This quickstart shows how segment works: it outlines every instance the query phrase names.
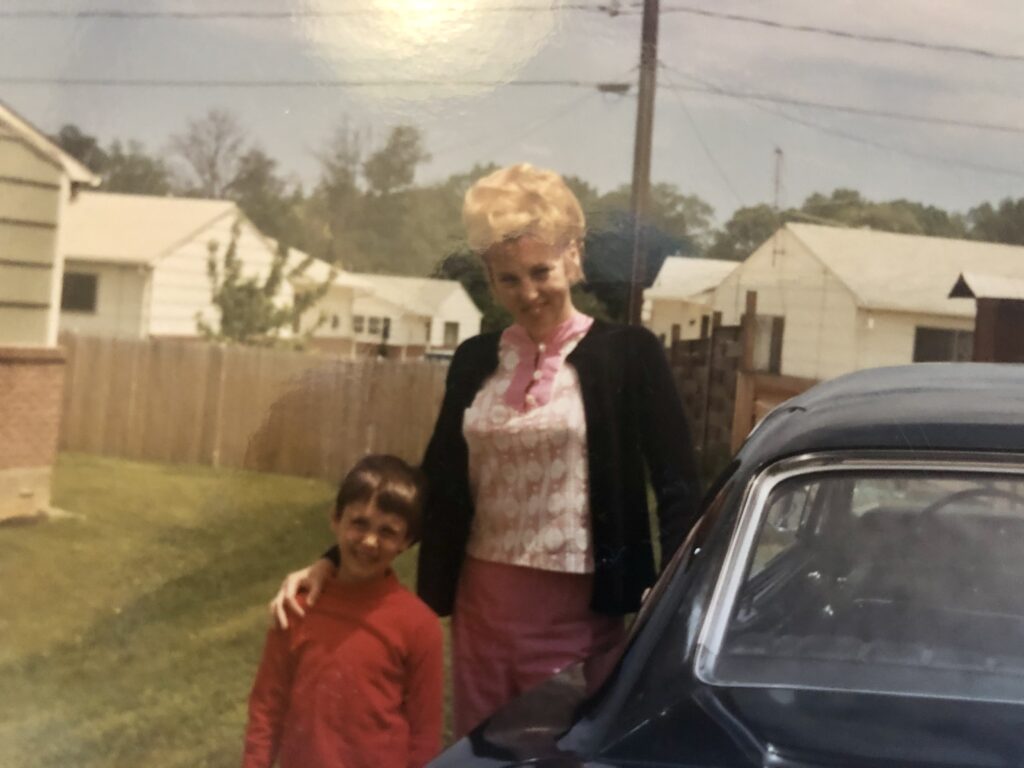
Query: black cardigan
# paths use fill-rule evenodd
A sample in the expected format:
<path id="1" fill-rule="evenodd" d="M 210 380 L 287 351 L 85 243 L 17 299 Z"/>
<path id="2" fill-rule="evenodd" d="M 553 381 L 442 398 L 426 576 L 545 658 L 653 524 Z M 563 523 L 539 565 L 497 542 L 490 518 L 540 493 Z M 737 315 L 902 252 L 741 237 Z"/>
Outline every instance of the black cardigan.
<path id="1" fill-rule="evenodd" d="M 590 504 L 595 562 L 592 610 L 617 616 L 637 610 L 644 590 L 654 582 L 655 570 L 648 515 L 645 464 L 657 499 L 662 563 L 677 549 L 696 520 L 700 498 L 698 475 L 687 422 L 660 342 L 647 329 L 597 321 L 566 359 L 578 372 L 586 421 Z M 473 508 L 468 475 L 468 448 L 462 432 L 463 415 L 488 377 L 498 368 L 499 332 L 475 336 L 460 345 L 451 361 L 441 410 L 422 465 L 430 487 L 425 508 L 417 580 L 418 595 L 440 615 L 449 615 L 453 609 L 458 579 L 470 533 Z"/>

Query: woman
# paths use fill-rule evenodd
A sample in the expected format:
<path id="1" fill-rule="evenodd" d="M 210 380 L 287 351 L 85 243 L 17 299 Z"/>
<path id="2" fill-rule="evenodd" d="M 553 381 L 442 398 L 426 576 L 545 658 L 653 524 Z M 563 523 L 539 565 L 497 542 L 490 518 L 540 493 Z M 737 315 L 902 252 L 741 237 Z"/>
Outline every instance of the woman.
<path id="1" fill-rule="evenodd" d="M 687 424 L 660 343 L 647 329 L 606 323 L 579 313 L 572 304 L 571 287 L 582 279 L 583 211 L 574 195 L 559 175 L 524 164 L 501 169 L 479 180 L 466 193 L 463 214 L 470 246 L 482 256 L 496 300 L 510 312 L 515 323 L 502 333 L 482 334 L 460 345 L 451 362 L 442 407 L 422 464 L 429 483 L 418 569 L 418 593 L 439 615 L 452 615 L 455 732 L 462 735 L 514 696 L 572 663 L 610 649 L 623 637 L 623 616 L 636 610 L 656 575 L 647 508 L 647 477 L 656 494 L 662 557 L 666 560 L 683 540 L 696 515 L 700 492 Z M 289 576 L 271 605 L 282 623 L 298 589 L 309 588 L 311 602 L 334 565 L 325 560 Z"/>

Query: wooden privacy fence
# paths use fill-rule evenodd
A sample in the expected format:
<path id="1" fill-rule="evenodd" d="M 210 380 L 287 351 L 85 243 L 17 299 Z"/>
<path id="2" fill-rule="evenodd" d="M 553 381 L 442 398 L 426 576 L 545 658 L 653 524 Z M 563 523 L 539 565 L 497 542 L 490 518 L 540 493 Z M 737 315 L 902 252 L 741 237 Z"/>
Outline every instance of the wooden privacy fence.
<path id="1" fill-rule="evenodd" d="M 443 390 L 446 366 L 435 362 L 347 361 L 312 354 L 270 349 L 224 346 L 185 341 L 144 341 L 68 336 L 61 340 L 69 352 L 60 443 L 61 449 L 149 461 L 198 464 L 320 477 L 334 481 L 361 455 L 370 451 L 392 453 L 418 462 L 433 427 Z"/>
<path id="2" fill-rule="evenodd" d="M 691 429 L 694 446 L 706 469 L 710 472 L 730 454 L 737 377 L 742 354 L 742 331 L 740 326 L 722 326 L 715 324 L 707 338 L 674 342 L 670 354 L 670 363 Z"/>
<path id="3" fill-rule="evenodd" d="M 670 354 L 670 363 L 693 433 L 693 441 L 706 473 L 713 475 L 741 445 L 755 424 L 777 405 L 813 386 L 816 380 L 782 375 L 776 372 L 780 368 L 784 328 L 779 318 L 757 316 L 757 293 L 748 291 L 745 312 L 738 326 L 723 326 L 716 312 L 707 335 L 699 339 L 674 342 Z"/>

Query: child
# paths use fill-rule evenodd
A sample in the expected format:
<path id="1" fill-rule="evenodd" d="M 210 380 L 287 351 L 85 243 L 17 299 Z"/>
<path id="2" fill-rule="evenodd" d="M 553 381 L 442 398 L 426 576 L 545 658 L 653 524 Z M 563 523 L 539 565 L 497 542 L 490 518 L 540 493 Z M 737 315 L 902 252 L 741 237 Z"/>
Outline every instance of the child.
<path id="1" fill-rule="evenodd" d="M 341 484 L 330 524 L 341 553 L 336 578 L 327 583 L 314 606 L 303 605 L 307 617 L 285 629 L 271 627 L 250 699 L 243 768 L 270 768 L 279 757 L 282 768 L 419 768 L 439 752 L 442 715 L 442 634 L 437 616 L 399 583 L 390 567 L 394 559 L 418 538 L 423 487 L 418 473 L 397 457 L 371 454 L 357 463 Z"/>

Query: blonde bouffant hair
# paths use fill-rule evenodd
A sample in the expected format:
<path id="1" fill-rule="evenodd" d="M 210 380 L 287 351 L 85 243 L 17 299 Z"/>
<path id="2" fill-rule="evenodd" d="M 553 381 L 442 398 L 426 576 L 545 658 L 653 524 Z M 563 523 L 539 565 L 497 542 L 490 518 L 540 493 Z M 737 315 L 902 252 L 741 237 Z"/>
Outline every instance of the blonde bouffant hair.
<path id="1" fill-rule="evenodd" d="M 497 170 L 475 182 L 465 194 L 462 216 L 469 245 L 476 253 L 484 254 L 495 245 L 528 235 L 556 247 L 575 243 L 581 249 L 585 230 L 585 216 L 577 198 L 561 176 L 553 171 L 534 167 L 526 162 Z"/>

